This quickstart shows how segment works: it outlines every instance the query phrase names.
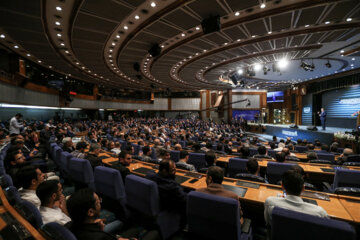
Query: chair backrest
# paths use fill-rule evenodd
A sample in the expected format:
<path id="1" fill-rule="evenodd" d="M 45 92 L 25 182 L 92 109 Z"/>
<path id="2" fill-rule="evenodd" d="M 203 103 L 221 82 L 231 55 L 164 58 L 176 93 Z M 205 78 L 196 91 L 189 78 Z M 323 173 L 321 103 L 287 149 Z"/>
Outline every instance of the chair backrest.
<path id="1" fill-rule="evenodd" d="M 331 239 L 354 240 L 356 239 L 356 233 L 353 227 L 349 224 L 345 222 L 331 219 L 323 218 L 289 210 L 275 207 L 272 212 L 271 233 L 271 239 L 276 240 L 285 240 L 292 239 L 296 240 L 311 239 Z"/>
<path id="2" fill-rule="evenodd" d="M 321 160 L 328 160 L 332 162 L 334 162 L 335 158 L 335 155 L 331 153 L 317 153 L 318 159 Z"/>
<path id="3" fill-rule="evenodd" d="M 188 164 L 193 164 L 197 171 L 198 170 L 202 168 L 206 168 L 207 167 L 207 163 L 205 159 L 205 153 L 190 153 L 189 155 Z"/>
<path id="4" fill-rule="evenodd" d="M 296 164 L 284 163 L 272 162 L 268 162 L 267 167 L 266 175 L 267 175 L 268 182 L 272 184 L 277 184 L 277 182 L 281 180 L 282 174 L 291 168 L 291 167 Z"/>
<path id="5" fill-rule="evenodd" d="M 126 200 L 125 188 L 123 182 L 120 172 L 118 170 L 106 167 L 100 166 L 96 167 L 95 168 L 94 173 L 94 177 L 96 192 L 104 195 L 112 199 L 117 200 L 124 204 L 125 204 Z"/>
<path id="6" fill-rule="evenodd" d="M 249 173 L 239 173 L 235 175 L 235 178 L 246 180 L 258 182 L 264 183 L 266 182 L 265 179 L 259 176 L 254 175 Z"/>
<path id="7" fill-rule="evenodd" d="M 10 175 L 6 174 L 2 174 L 4 175 L 0 176 L 0 184 L 2 188 L 7 188 L 5 187 L 13 186 L 13 181 Z"/>
<path id="8" fill-rule="evenodd" d="M 95 189 L 94 182 L 94 177 L 93 170 L 89 161 L 84 159 L 76 158 L 71 158 L 69 162 L 69 166 L 68 167 L 72 180 L 73 180 L 84 185 L 93 189 Z"/>
<path id="9" fill-rule="evenodd" d="M 308 151 L 308 147 L 306 146 L 295 145 L 295 150 L 299 152 L 300 153 L 304 153 Z"/>
<path id="10" fill-rule="evenodd" d="M 134 155 L 139 155 L 140 147 L 138 144 L 133 143 L 131 144 L 134 149 Z"/>
<path id="11" fill-rule="evenodd" d="M 170 151 L 170 159 L 174 161 L 174 162 L 178 162 L 180 159 L 180 151 L 179 151 L 174 150 Z"/>
<path id="12" fill-rule="evenodd" d="M 18 192 L 17 188 L 13 186 L 8 186 L 10 187 L 5 188 L 5 192 L 7 196 L 7 199 L 11 205 L 17 204 L 21 202 L 22 200 L 19 193 Z"/>
<path id="13" fill-rule="evenodd" d="M 193 191 L 188 194 L 187 210 L 188 222 L 188 228 L 189 234 L 196 236 L 199 239 L 240 239 L 241 233 L 239 210 L 239 204 L 235 199 L 217 196 L 215 195 Z"/>
<path id="14" fill-rule="evenodd" d="M 274 158 L 275 158 L 275 155 L 277 151 L 273 150 L 274 149 L 269 149 L 268 151 L 268 155 Z"/>
<path id="15" fill-rule="evenodd" d="M 250 152 L 250 157 L 254 156 L 254 155 L 258 154 L 258 150 L 255 148 L 249 148 Z"/>
<path id="16" fill-rule="evenodd" d="M 246 165 L 248 161 L 248 159 L 234 158 L 230 158 L 229 161 L 228 167 L 228 171 L 229 177 L 235 177 L 236 174 L 241 173 L 247 173 L 247 167 Z"/>
<path id="17" fill-rule="evenodd" d="M 23 200 L 16 205 L 16 208 L 21 215 L 36 229 L 39 229 L 43 224 L 42 218 L 38 208 L 36 206 L 29 202 L 25 200 Z"/>
<path id="18" fill-rule="evenodd" d="M 64 151 L 62 153 L 61 151 L 60 158 L 60 163 L 59 161 L 60 166 L 59 166 L 62 171 L 64 171 L 68 172 L 68 165 L 70 160 L 73 156 L 69 153 Z"/>
<path id="19" fill-rule="evenodd" d="M 156 216 L 159 212 L 160 207 L 159 206 L 159 199 L 158 188 L 156 183 L 152 181 L 138 176 L 132 175 L 127 175 L 125 183 L 125 188 L 127 205 L 131 209 L 135 210 L 147 216 Z"/>
<path id="20" fill-rule="evenodd" d="M 334 181 L 333 185 L 333 189 L 340 187 L 355 187 L 359 188 L 360 186 L 360 171 L 355 170 L 343 169 L 337 169 L 335 173 Z"/>
<path id="21" fill-rule="evenodd" d="M 151 159 L 157 159 L 157 156 L 155 148 L 151 147 Z"/>
<path id="22" fill-rule="evenodd" d="M 61 148 L 58 146 L 54 148 L 54 152 L 55 156 L 54 154 L 54 159 L 53 159 L 57 165 L 58 166 L 60 166 L 60 162 L 61 152 L 63 152 L 62 148 Z"/>
<path id="23" fill-rule="evenodd" d="M 50 146 L 50 154 L 53 160 L 55 157 L 55 147 L 59 146 L 55 143 L 51 143 Z"/>
<path id="24" fill-rule="evenodd" d="M 56 222 L 51 222 L 46 224 L 41 227 L 42 231 L 51 239 L 62 240 L 77 240 L 77 239 L 73 233 L 68 229 L 60 224 Z"/>

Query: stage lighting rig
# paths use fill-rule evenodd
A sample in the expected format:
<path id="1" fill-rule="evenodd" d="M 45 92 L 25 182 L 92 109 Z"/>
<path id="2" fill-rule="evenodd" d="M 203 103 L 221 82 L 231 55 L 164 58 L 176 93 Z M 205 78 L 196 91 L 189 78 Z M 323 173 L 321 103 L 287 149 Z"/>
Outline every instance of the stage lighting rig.
<path id="1" fill-rule="evenodd" d="M 332 65 L 331 64 L 328 59 L 328 61 L 325 65 L 327 68 L 331 68 Z"/>
<path id="2" fill-rule="evenodd" d="M 263 70 L 264 75 L 267 75 L 267 72 L 271 70 L 264 65 Z"/>

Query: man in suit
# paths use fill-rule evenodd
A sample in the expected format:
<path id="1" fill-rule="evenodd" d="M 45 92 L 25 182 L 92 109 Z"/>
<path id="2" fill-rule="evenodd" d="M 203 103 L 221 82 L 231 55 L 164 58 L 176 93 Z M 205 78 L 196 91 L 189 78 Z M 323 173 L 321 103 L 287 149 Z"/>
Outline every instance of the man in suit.
<path id="1" fill-rule="evenodd" d="M 222 183 L 224 175 L 223 171 L 220 167 L 216 166 L 212 166 L 210 167 L 209 167 L 207 172 L 206 181 L 207 186 L 206 188 L 202 188 L 195 190 L 197 191 L 210 194 L 216 195 L 218 196 L 232 198 L 238 201 L 239 201 L 239 198 L 237 194 L 223 188 Z M 241 210 L 240 202 L 239 203 L 240 216 L 241 216 L 240 222 L 243 223 L 242 211 Z"/>
<path id="2" fill-rule="evenodd" d="M 321 108 L 321 112 L 318 112 L 321 122 L 322 128 L 324 131 L 326 128 L 326 117 L 327 113 L 325 112 L 324 108 Z"/>

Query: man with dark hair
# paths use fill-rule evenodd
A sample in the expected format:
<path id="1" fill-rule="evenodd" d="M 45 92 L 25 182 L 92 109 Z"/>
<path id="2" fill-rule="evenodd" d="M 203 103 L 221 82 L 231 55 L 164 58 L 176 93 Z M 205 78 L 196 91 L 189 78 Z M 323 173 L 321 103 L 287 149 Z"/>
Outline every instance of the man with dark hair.
<path id="1" fill-rule="evenodd" d="M 159 172 L 157 173 L 151 172 L 146 175 L 146 178 L 151 180 L 157 183 L 158 187 L 159 194 L 160 200 L 160 205 L 162 209 L 166 209 L 171 211 L 175 211 L 181 215 L 185 217 L 186 203 L 187 194 L 186 194 L 181 186 L 175 181 L 176 167 L 175 162 L 171 160 L 162 160 L 159 165 Z"/>
<path id="2" fill-rule="evenodd" d="M 345 148 L 343 151 L 343 152 L 339 157 L 337 160 L 337 163 L 341 165 L 346 162 L 347 162 L 348 156 L 352 155 L 353 154 L 353 150 L 349 148 Z"/>
<path id="3" fill-rule="evenodd" d="M 144 146 L 142 149 L 143 153 L 143 155 L 141 159 L 142 161 L 146 162 L 150 162 L 151 160 L 152 149 L 148 146 Z"/>
<path id="4" fill-rule="evenodd" d="M 12 151 L 14 152 L 7 153 L 4 163 L 7 174 L 9 174 L 12 178 L 15 186 L 17 186 L 16 182 L 15 184 L 16 179 L 16 175 L 19 170 L 23 167 L 29 164 L 25 161 L 26 159 L 22 152 L 20 151 Z"/>
<path id="5" fill-rule="evenodd" d="M 317 153 L 315 152 L 308 152 L 307 155 L 307 159 L 308 161 L 313 160 L 317 160 L 318 158 Z"/>
<path id="6" fill-rule="evenodd" d="M 271 220 L 271 214 L 274 207 L 278 207 L 299 212 L 305 213 L 316 216 L 323 217 L 328 217 L 327 213 L 322 207 L 312 204 L 304 202 L 300 196 L 301 193 L 304 189 L 304 180 L 302 176 L 296 171 L 292 170 L 289 170 L 283 174 L 282 179 L 282 187 L 284 191 L 284 195 L 281 197 L 268 197 L 265 202 L 265 208 L 264 215 L 266 223 L 270 226 Z"/>
<path id="7" fill-rule="evenodd" d="M 208 151 L 210 152 L 206 152 L 205 155 L 205 161 L 207 162 L 207 166 L 209 167 L 215 165 L 216 165 L 216 156 L 214 152 L 212 151 Z"/>
<path id="8" fill-rule="evenodd" d="M 105 225 L 102 219 L 99 218 L 100 214 L 101 206 L 101 200 L 98 196 L 92 189 L 88 188 L 83 188 L 76 192 L 71 195 L 66 204 L 68 211 L 72 221 L 65 225 L 70 229 L 70 231 L 74 234 L 78 240 L 86 240 L 90 239 L 99 240 L 121 240 L 125 238 L 118 238 L 109 233 L 105 232 L 104 229 Z"/>
<path id="9" fill-rule="evenodd" d="M 329 153 L 329 146 L 326 144 L 322 144 L 321 146 L 321 150 L 317 152 L 322 153 Z"/>
<path id="10" fill-rule="evenodd" d="M 12 118 L 11 118 L 9 126 L 9 132 L 10 136 L 14 136 L 21 133 L 20 132 L 21 128 L 25 127 L 24 126 L 21 120 L 22 116 L 23 118 L 22 114 L 18 113 Z"/>
<path id="11" fill-rule="evenodd" d="M 97 166 L 103 166 L 101 158 L 100 159 L 99 154 L 101 150 L 101 149 L 100 145 L 97 143 L 92 143 L 90 146 L 89 152 L 90 153 L 86 154 L 85 159 L 87 159 L 90 163 L 93 168 L 95 168 Z"/>
<path id="12" fill-rule="evenodd" d="M 19 189 L 19 192 L 21 199 L 26 200 L 30 202 L 36 206 L 38 208 L 39 208 L 41 203 L 39 198 L 38 198 L 36 194 L 36 190 L 39 184 L 43 182 L 45 179 L 45 174 L 42 173 L 40 169 L 35 167 L 34 165 L 29 165 L 31 166 L 26 166 L 22 168 L 17 172 L 16 177 L 16 181 L 22 189 Z"/>
<path id="13" fill-rule="evenodd" d="M 259 176 L 260 168 L 260 167 L 256 159 L 252 158 L 248 160 L 246 164 L 247 168 L 247 171 L 251 174 L 256 175 L 254 176 Z"/>
<path id="14" fill-rule="evenodd" d="M 267 150 L 265 146 L 259 146 L 257 150 L 258 150 L 258 154 L 257 154 L 252 157 L 256 158 L 259 158 L 272 159 L 272 157 L 267 155 Z"/>
<path id="15" fill-rule="evenodd" d="M 241 218 L 240 220 L 243 224 L 243 220 L 241 208 L 238 195 L 235 193 L 225 189 L 222 185 L 222 182 L 224 177 L 224 173 L 222 169 L 220 167 L 216 166 L 212 166 L 210 167 L 209 167 L 207 172 L 206 181 L 207 187 L 198 189 L 196 191 L 219 196 L 223 197 L 232 198 L 238 201 L 239 203 L 239 209 Z"/>
<path id="16" fill-rule="evenodd" d="M 176 163 L 176 167 L 179 168 L 187 170 L 194 172 L 196 171 L 195 167 L 191 164 L 188 164 L 187 162 L 189 157 L 189 153 L 185 150 L 182 150 L 180 153 L 180 160 Z"/>
<path id="17" fill-rule="evenodd" d="M 40 212 L 44 224 L 51 222 L 56 222 L 62 225 L 66 224 L 66 223 L 71 221 L 67 214 L 66 203 L 65 197 L 62 192 L 63 191 L 62 186 L 59 181 L 55 180 L 49 180 L 43 182 L 38 186 L 36 190 L 36 194 L 41 201 Z"/>
<path id="18" fill-rule="evenodd" d="M 85 159 L 85 150 L 87 147 L 87 143 L 85 142 L 78 142 L 76 145 L 76 150 L 72 152 L 71 153 L 72 156 L 76 158 L 80 158 Z"/>
<path id="19" fill-rule="evenodd" d="M 161 161 L 165 160 L 169 160 L 170 158 L 170 151 L 166 149 L 163 148 L 159 150 L 158 160 Z"/>
<path id="20" fill-rule="evenodd" d="M 120 154 L 119 155 L 119 161 L 115 163 L 112 164 L 111 167 L 118 170 L 120 173 L 122 177 L 124 184 L 127 175 L 130 174 L 130 170 L 127 168 L 130 164 L 132 162 L 132 158 L 130 153 L 125 150 L 123 152 L 122 150 Z"/>
<path id="21" fill-rule="evenodd" d="M 298 161 L 296 162 L 301 161 L 294 155 L 296 154 L 291 153 L 289 149 L 289 148 L 286 147 L 282 149 L 282 153 L 283 152 L 285 156 L 285 160 L 294 161 Z"/>
<path id="22" fill-rule="evenodd" d="M 277 162 L 285 162 L 285 153 L 283 152 L 276 152 L 275 154 L 275 158 Z"/>
<path id="23" fill-rule="evenodd" d="M 72 138 L 70 137 L 66 137 L 62 140 L 63 146 L 63 151 L 65 151 L 69 153 L 73 152 L 75 150 L 73 145 Z"/>
<path id="24" fill-rule="evenodd" d="M 249 147 L 245 147 L 245 146 L 241 148 L 241 158 L 244 159 L 248 159 L 250 155 L 250 151 Z"/>

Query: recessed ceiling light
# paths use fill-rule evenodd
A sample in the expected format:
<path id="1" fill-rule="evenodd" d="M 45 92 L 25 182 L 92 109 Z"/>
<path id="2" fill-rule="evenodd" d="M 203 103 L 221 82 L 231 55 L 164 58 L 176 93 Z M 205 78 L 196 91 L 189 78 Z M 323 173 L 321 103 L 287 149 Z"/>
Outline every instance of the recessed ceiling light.
<path id="1" fill-rule="evenodd" d="M 109 55 L 109 58 L 113 57 L 111 56 L 113 55 Z"/>
<path id="2" fill-rule="evenodd" d="M 272 31 L 269 31 L 268 34 L 272 34 Z"/>
<path id="3" fill-rule="evenodd" d="M 17 45 L 15 45 L 14 48 L 18 49 L 20 47 Z"/>
<path id="4" fill-rule="evenodd" d="M 238 12 L 239 11 L 235 12 L 235 16 L 239 16 L 241 14 Z"/>
<path id="5" fill-rule="evenodd" d="M 200 28 L 198 27 L 196 27 L 196 30 L 200 30 Z"/>
<path id="6" fill-rule="evenodd" d="M 183 37 L 186 35 L 183 33 L 180 35 Z"/>
<path id="7" fill-rule="evenodd" d="M 136 14 L 134 18 L 136 19 L 138 19 L 141 18 L 137 15 Z"/>
<path id="8" fill-rule="evenodd" d="M 308 25 L 305 25 L 305 27 L 309 27 L 311 25 L 306 24 Z"/>
<path id="9" fill-rule="evenodd" d="M 112 58 L 111 60 L 110 58 L 109 62 L 113 62 Z"/>
<path id="10" fill-rule="evenodd" d="M 350 59 L 353 61 L 355 61 L 355 58 Z"/>
<path id="11" fill-rule="evenodd" d="M 65 53 L 69 53 L 70 52 L 66 50 Z"/>
<path id="12" fill-rule="evenodd" d="M 252 34 L 252 38 L 255 38 L 257 36 L 253 35 Z"/>
<path id="13" fill-rule="evenodd" d="M 156 7 L 156 3 L 155 2 L 151 2 L 151 7 Z"/>
<path id="14" fill-rule="evenodd" d="M 57 5 L 56 10 L 61 11 L 62 11 L 62 9 L 59 5 L 58 7 Z"/>
<path id="15" fill-rule="evenodd" d="M 126 30 L 129 28 L 125 25 L 123 28 Z"/>
<path id="16" fill-rule="evenodd" d="M 330 22 L 331 21 L 326 21 L 325 24 L 329 24 Z"/>
<path id="17" fill-rule="evenodd" d="M 348 22 L 352 21 L 352 18 L 347 18 L 346 21 Z"/>
<path id="18" fill-rule="evenodd" d="M 109 52 L 113 52 L 112 48 L 111 50 L 110 48 Z"/>
<path id="19" fill-rule="evenodd" d="M 161 45 L 161 48 L 164 48 L 164 45 Z"/>
<path id="20" fill-rule="evenodd" d="M 58 37 L 62 37 L 62 36 L 59 32 L 57 35 Z"/>
<path id="21" fill-rule="evenodd" d="M 65 46 L 65 44 L 64 43 L 60 43 L 61 46 Z"/>
<path id="22" fill-rule="evenodd" d="M 260 6 L 260 8 L 265 8 L 266 6 L 265 2 L 264 4 L 263 2 Z"/>
<path id="23" fill-rule="evenodd" d="M 120 35 L 116 35 L 116 38 L 120 38 Z"/>
<path id="24" fill-rule="evenodd" d="M 59 26 L 60 25 L 62 24 L 58 21 L 56 21 L 55 24 Z"/>
<path id="25" fill-rule="evenodd" d="M 79 65 L 79 62 L 76 62 L 76 65 Z"/>
<path id="26" fill-rule="evenodd" d="M 114 42 L 112 42 L 112 46 L 115 46 L 117 44 Z"/>
<path id="27" fill-rule="evenodd" d="M 85 69 L 84 65 L 82 68 L 83 69 Z"/>
<path id="28" fill-rule="evenodd" d="M 0 38 L 5 38 L 5 36 L 6 35 L 2 34 L 1 33 Z"/>
<path id="29" fill-rule="evenodd" d="M 39 60 L 38 59 L 38 63 L 41 63 L 43 61 Z"/>
<path id="30" fill-rule="evenodd" d="M 228 45 L 228 43 L 224 43 L 224 45 Z"/>
<path id="31" fill-rule="evenodd" d="M 32 54 L 27 54 L 28 57 L 32 56 L 30 55 Z"/>
<path id="32" fill-rule="evenodd" d="M 344 50 L 341 50 L 340 53 L 344 53 Z"/>
<path id="33" fill-rule="evenodd" d="M 49 66 L 50 70 L 52 67 L 53 66 Z"/>
<path id="34" fill-rule="evenodd" d="M 352 67 L 355 65 L 353 64 L 349 65 Z"/>
<path id="35" fill-rule="evenodd" d="M 238 42 L 242 40 L 241 39 L 237 39 Z"/>

